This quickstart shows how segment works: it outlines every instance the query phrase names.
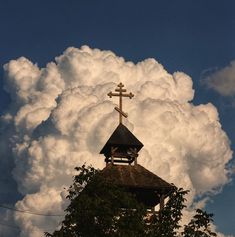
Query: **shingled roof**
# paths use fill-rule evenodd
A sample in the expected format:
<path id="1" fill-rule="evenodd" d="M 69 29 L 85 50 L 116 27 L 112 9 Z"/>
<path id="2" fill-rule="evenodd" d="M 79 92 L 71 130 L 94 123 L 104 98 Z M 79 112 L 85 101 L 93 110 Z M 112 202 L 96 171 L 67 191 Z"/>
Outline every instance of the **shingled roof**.
<path id="1" fill-rule="evenodd" d="M 147 206 L 151 207 L 159 204 L 160 200 L 159 194 L 160 195 L 164 194 L 166 198 L 170 193 L 173 190 L 174 186 L 168 183 L 142 166 L 140 165 L 115 165 L 109 164 L 101 171 L 101 175 L 108 181 L 111 181 L 120 186 L 126 188 L 137 196 L 137 199 L 143 203 Z"/>
<path id="2" fill-rule="evenodd" d="M 163 192 L 167 192 L 172 189 L 173 186 L 162 179 L 158 176 L 146 169 L 142 166 L 140 165 L 116 165 L 108 164 L 101 172 L 104 177 L 108 180 L 112 180 L 117 184 L 123 186 L 133 187 L 140 188 L 158 190 L 158 191 L 162 190 Z"/>
<path id="3" fill-rule="evenodd" d="M 123 124 L 119 124 L 118 126 L 112 134 L 100 152 L 100 154 L 104 154 L 105 156 L 109 155 L 111 151 L 111 147 L 116 147 L 114 146 L 122 147 L 120 146 L 127 147 L 137 148 L 137 153 L 143 146 L 143 144 L 129 131 L 127 127 L 126 128 Z"/>

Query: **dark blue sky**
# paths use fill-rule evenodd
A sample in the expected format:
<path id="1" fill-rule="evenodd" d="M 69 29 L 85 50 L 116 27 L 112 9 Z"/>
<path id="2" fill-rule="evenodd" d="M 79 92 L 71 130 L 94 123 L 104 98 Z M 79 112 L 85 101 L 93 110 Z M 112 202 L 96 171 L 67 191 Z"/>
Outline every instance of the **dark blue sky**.
<path id="1" fill-rule="evenodd" d="M 118 55 L 135 62 L 151 57 L 155 58 L 171 73 L 175 71 L 182 71 L 190 75 L 193 79 L 196 92 L 193 103 L 197 104 L 211 102 L 216 105 L 219 111 L 222 125 L 230 138 L 233 148 L 235 148 L 235 125 L 233 121 L 235 110 L 230 105 L 230 99 L 226 99 L 207 89 L 200 83 L 200 76 L 204 70 L 217 67 L 221 68 L 229 64 L 229 62 L 235 59 L 235 1 L 231 0 L 222 1 L 216 0 L 150 0 L 146 1 L 134 0 L 120 0 L 116 1 L 104 0 L 27 0 L 1 0 L 0 7 L 0 63 L 1 67 L 0 74 L 0 114 L 7 107 L 9 99 L 2 87 L 3 72 L 2 66 L 10 60 L 25 56 L 42 67 L 59 55 L 69 46 L 80 47 L 85 44 L 93 48 L 106 49 L 113 51 Z M 216 214 L 215 219 L 221 231 L 225 233 L 235 234 L 235 209 L 234 205 L 235 199 L 234 185 L 232 184 L 225 188 L 223 192 L 214 198 L 214 203 L 210 204 L 208 209 Z"/>

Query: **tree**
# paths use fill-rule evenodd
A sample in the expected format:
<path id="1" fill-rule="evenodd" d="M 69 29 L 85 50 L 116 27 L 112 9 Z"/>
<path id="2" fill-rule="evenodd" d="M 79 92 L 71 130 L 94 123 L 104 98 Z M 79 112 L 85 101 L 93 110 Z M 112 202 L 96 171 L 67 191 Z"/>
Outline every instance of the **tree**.
<path id="1" fill-rule="evenodd" d="M 213 214 L 208 214 L 200 209 L 196 210 L 196 214 L 189 223 L 183 227 L 183 232 L 181 229 L 180 221 L 182 217 L 182 211 L 185 207 L 185 195 L 189 192 L 182 189 L 175 188 L 170 194 L 169 199 L 164 208 L 159 214 L 149 214 L 146 207 L 142 204 L 138 202 L 133 194 L 109 181 L 104 180 L 100 172 L 92 167 L 83 165 L 82 167 L 75 168 L 79 173 L 74 178 L 73 184 L 69 188 L 67 197 L 70 201 L 70 205 L 66 209 L 66 214 L 60 229 L 51 234 L 46 232 L 45 237 L 136 237 L 167 237 L 204 237 L 217 236 L 210 228 Z"/>
<path id="2" fill-rule="evenodd" d="M 213 214 L 209 214 L 202 210 L 198 209 L 197 208 L 196 213 L 192 219 L 189 223 L 189 224 L 184 226 L 184 236 L 189 237 L 203 237 L 216 236 L 216 233 L 212 232 L 210 228 L 210 224 L 212 220 L 213 222 L 212 216 L 213 218 Z"/>

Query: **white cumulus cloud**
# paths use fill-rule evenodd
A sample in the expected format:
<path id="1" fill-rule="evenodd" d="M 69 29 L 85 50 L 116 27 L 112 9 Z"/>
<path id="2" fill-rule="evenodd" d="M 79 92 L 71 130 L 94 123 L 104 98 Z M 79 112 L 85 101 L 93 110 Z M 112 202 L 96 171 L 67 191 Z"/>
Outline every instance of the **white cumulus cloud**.
<path id="1" fill-rule="evenodd" d="M 109 99 L 107 93 L 114 90 L 119 82 L 124 83 L 128 91 L 132 91 L 136 95 L 132 100 L 124 99 L 124 110 L 130 116 L 123 123 L 145 144 L 138 159 L 141 164 L 169 182 L 191 190 L 188 201 L 191 205 L 196 196 L 209 192 L 213 193 L 224 185 L 229 182 L 228 171 L 225 167 L 232 157 L 229 140 L 221 126 L 216 108 L 210 103 L 196 106 L 191 102 L 194 96 L 191 77 L 182 72 L 176 72 L 172 75 L 167 72 L 162 65 L 154 59 L 147 59 L 136 64 L 129 62 L 109 51 L 103 51 L 84 46 L 80 49 L 70 47 L 53 62 L 41 69 L 24 57 L 9 62 L 4 66 L 6 87 L 11 96 L 12 100 L 9 110 L 2 118 L 3 128 L 10 127 L 2 142 L 8 149 L 2 156 L 12 157 L 15 167 L 12 173 L 18 186 L 19 193 L 24 197 L 16 203 L 16 208 L 45 214 L 56 213 L 62 213 L 66 205 L 64 189 L 71 184 L 74 173 L 74 167 L 87 163 L 99 168 L 104 167 L 104 157 L 98 154 L 104 144 L 118 124 L 118 116 L 113 108 L 118 101 L 114 98 Z M 55 229 L 64 217 L 46 217 L 21 213 L 16 213 L 14 217 L 15 223 L 21 228 L 20 237 L 35 237 L 42 236 L 43 232 Z"/>

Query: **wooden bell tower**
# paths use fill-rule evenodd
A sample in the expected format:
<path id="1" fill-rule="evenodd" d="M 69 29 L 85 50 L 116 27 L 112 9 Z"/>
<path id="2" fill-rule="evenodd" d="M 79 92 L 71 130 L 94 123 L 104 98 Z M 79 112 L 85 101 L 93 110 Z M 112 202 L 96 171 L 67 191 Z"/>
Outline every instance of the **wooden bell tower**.
<path id="1" fill-rule="evenodd" d="M 161 210 L 164 206 L 164 200 L 170 193 L 173 190 L 174 186 L 168 183 L 142 166 L 137 163 L 138 152 L 142 149 L 143 145 L 128 129 L 127 127 L 123 125 L 123 117 L 127 118 L 128 114 L 123 111 L 123 103 L 122 98 L 125 97 L 133 98 L 135 96 L 131 92 L 127 94 L 123 84 L 119 83 L 114 93 L 109 91 L 108 96 L 110 97 L 115 96 L 119 96 L 119 107 L 115 107 L 115 109 L 119 114 L 119 124 L 99 153 L 105 156 L 106 167 L 100 172 L 107 180 L 111 180 L 128 191 L 134 193 L 138 201 L 142 202 L 147 208 L 152 209 L 159 204 Z"/>

